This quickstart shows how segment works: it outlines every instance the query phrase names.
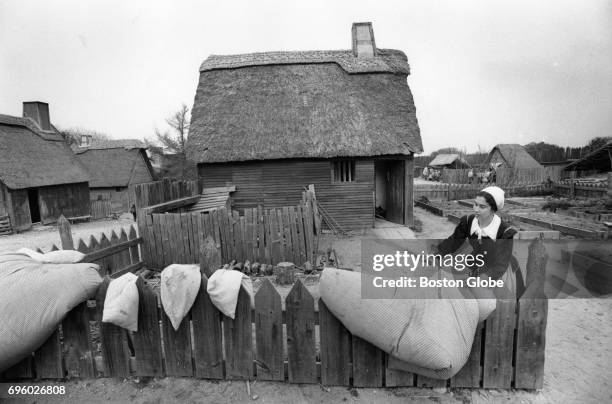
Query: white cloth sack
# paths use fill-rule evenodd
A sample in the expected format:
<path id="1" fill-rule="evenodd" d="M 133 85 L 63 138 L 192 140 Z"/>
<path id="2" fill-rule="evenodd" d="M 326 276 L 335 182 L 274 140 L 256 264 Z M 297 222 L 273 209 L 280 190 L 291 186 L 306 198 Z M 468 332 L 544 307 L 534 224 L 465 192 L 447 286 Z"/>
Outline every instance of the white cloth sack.
<path id="1" fill-rule="evenodd" d="M 229 269 L 217 269 L 208 280 L 207 287 L 207 291 L 215 307 L 225 315 L 233 319 L 235 318 L 235 313 L 240 287 L 243 286 L 249 295 L 251 307 L 254 307 L 254 296 L 251 278 L 238 271 Z"/>
<path id="2" fill-rule="evenodd" d="M 200 272 L 200 266 L 196 264 L 191 264 L 187 265 L 181 264 L 172 264 L 165 268 L 161 274 L 161 300 L 163 308 L 170 320 L 174 329 L 177 331 L 183 319 L 191 308 L 198 294 L 200 288 L 202 276 Z"/>
<path id="3" fill-rule="evenodd" d="M 412 371 L 432 378 L 447 379 L 457 373 L 464 365 L 469 357 L 479 317 L 479 308 L 476 300 L 463 298 L 449 299 L 422 298 L 404 299 L 361 299 L 361 274 L 355 272 L 326 268 L 320 277 L 320 288 L 321 298 L 330 310 L 351 333 L 371 343 L 404 363 Z M 422 293 L 431 292 L 426 290 Z"/>
<path id="4" fill-rule="evenodd" d="M 21 248 L 16 252 L 20 254 L 24 254 L 35 260 L 39 262 L 48 263 L 55 263 L 59 264 L 64 263 L 75 263 L 79 262 L 84 258 L 85 254 L 75 250 L 57 250 L 42 254 L 30 249 L 26 248 Z"/>
<path id="5" fill-rule="evenodd" d="M 0 373 L 17 363 L 43 344 L 57 328 L 65 315 L 73 308 L 94 295 L 102 280 L 98 273 L 99 269 L 98 265 L 88 263 L 68 264 L 47 264 L 36 261 L 25 255 L 13 253 L 14 254 L 0 254 Z"/>
<path id="6" fill-rule="evenodd" d="M 138 327 L 138 319 L 139 297 L 138 290 L 136 284 L 138 277 L 132 273 L 127 273 L 113 280 L 109 284 L 106 294 L 103 311 L 102 322 L 111 323 L 131 331 L 137 331 Z"/>

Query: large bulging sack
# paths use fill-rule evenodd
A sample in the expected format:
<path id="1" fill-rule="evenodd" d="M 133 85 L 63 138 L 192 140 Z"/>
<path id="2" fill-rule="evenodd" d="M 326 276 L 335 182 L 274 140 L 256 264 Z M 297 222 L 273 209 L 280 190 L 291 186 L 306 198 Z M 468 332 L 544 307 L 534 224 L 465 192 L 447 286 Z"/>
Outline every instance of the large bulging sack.
<path id="1" fill-rule="evenodd" d="M 361 273 L 328 268 L 323 271 L 320 281 L 320 289 L 321 297 L 329 309 L 351 333 L 371 343 L 402 362 L 403 369 L 437 379 L 446 379 L 451 377 L 463 367 L 469 356 L 479 318 L 479 308 L 476 300 L 463 298 L 447 299 L 426 298 L 422 299 L 361 299 Z"/>
<path id="2" fill-rule="evenodd" d="M 232 319 L 235 319 L 235 311 L 237 304 L 240 287 L 243 286 L 250 297 L 251 303 L 251 307 L 254 307 L 254 298 L 252 282 L 250 278 L 239 271 L 228 269 L 217 269 L 208 280 L 207 287 L 207 292 L 213 304 L 221 312 Z"/>
<path id="3" fill-rule="evenodd" d="M 127 273 L 117 278 L 112 280 L 108 286 L 104 303 L 102 322 L 112 323 L 131 331 L 137 332 L 139 300 L 138 290 L 136 284 L 138 277 L 132 273 Z"/>
<path id="4" fill-rule="evenodd" d="M 68 264 L 51 264 L 38 262 L 23 254 L 11 253 L 9 254 L 0 254 L 0 372 L 9 368 L 40 347 L 56 329 L 66 314 L 77 305 L 94 296 L 102 280 L 98 272 L 98 265 L 88 263 Z"/>
<path id="5" fill-rule="evenodd" d="M 172 264 L 164 269 L 161 274 L 161 283 L 160 292 L 162 305 L 165 312 L 169 318 L 174 329 L 177 331 L 183 319 L 193 305 L 199 291 L 201 280 L 200 266 L 194 264 L 190 265 Z"/>

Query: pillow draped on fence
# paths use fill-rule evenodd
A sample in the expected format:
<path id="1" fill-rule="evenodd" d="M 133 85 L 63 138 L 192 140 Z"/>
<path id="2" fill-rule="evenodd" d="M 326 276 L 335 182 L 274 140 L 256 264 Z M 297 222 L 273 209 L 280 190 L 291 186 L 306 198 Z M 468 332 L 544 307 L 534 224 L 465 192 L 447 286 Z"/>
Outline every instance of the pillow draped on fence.
<path id="1" fill-rule="evenodd" d="M 436 379 L 447 379 L 456 374 L 466 363 L 470 353 L 479 318 L 479 305 L 476 299 L 454 298 L 430 298 L 362 299 L 361 278 L 362 274 L 333 268 L 325 268 L 320 279 L 320 289 L 321 297 L 329 309 L 351 333 L 371 343 L 402 362 L 401 370 L 406 370 Z M 462 295 L 457 291 L 457 297 Z"/>
<path id="2" fill-rule="evenodd" d="M 128 330 L 136 332 L 138 328 L 138 320 L 139 298 L 138 290 L 136 284 L 138 277 L 132 273 L 127 273 L 111 281 L 107 289 L 103 311 L 102 322 L 112 323 Z"/>
<path id="3" fill-rule="evenodd" d="M 208 280 L 207 287 L 207 291 L 212 302 L 218 310 L 231 319 L 235 319 L 235 311 L 237 304 L 240 287 L 243 286 L 250 298 L 252 309 L 254 306 L 254 298 L 252 282 L 250 278 L 239 271 L 223 268 L 215 271 Z"/>
<path id="4" fill-rule="evenodd" d="M 94 296 L 102 280 L 98 273 L 99 269 L 98 265 L 89 263 L 63 264 L 41 263 L 24 254 L 10 253 L 0 255 L 0 372 L 19 362 L 42 345 L 51 335 L 68 312 L 82 302 Z"/>
<path id="5" fill-rule="evenodd" d="M 169 318 L 174 329 L 177 331 L 183 319 L 192 306 L 199 292 L 202 277 L 199 265 L 193 264 L 188 265 L 172 264 L 165 268 L 161 274 L 161 283 L 160 292 L 162 305 L 165 312 Z"/>

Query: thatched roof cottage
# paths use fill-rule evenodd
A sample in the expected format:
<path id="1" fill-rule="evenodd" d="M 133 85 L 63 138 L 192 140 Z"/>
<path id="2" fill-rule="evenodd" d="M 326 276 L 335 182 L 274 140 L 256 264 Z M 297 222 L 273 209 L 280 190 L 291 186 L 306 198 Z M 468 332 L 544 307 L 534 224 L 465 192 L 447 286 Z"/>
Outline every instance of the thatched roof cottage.
<path id="1" fill-rule="evenodd" d="M 520 168 L 524 169 L 531 168 L 542 168 L 542 166 L 526 151 L 524 147 L 518 144 L 498 144 L 490 151 L 485 163 L 488 167 L 491 164 L 504 168 Z"/>
<path id="2" fill-rule="evenodd" d="M 53 222 L 62 214 L 67 217 L 80 217 L 89 215 L 90 199 L 88 183 L 89 174 L 76 158 L 61 135 L 50 121 L 48 104 L 36 101 L 23 103 L 23 118 L 0 114 L 0 217 L 8 215 L 13 230 L 23 230 L 38 222 L 45 224 Z"/>
<path id="3" fill-rule="evenodd" d="M 412 224 L 412 199 L 413 155 L 423 151 L 413 98 L 406 81 L 410 70 L 405 54 L 397 50 L 377 49 L 371 23 L 355 23 L 352 28 L 352 50 L 257 53 L 225 56 L 211 55 L 201 65 L 199 82 L 192 111 L 187 157 L 198 164 L 198 174 L 205 187 L 235 185 L 234 206 L 238 209 L 260 205 L 266 208 L 297 204 L 304 186 L 314 183 L 319 203 L 346 229 L 359 229 L 373 226 L 375 206 L 380 206 L 387 210 L 387 219 L 400 223 Z"/>
<path id="4" fill-rule="evenodd" d="M 105 139 L 94 139 L 90 136 L 82 135 L 79 145 L 75 144 L 72 148 L 80 162 L 84 165 L 90 174 L 91 178 L 89 185 L 92 200 L 102 199 L 111 201 L 111 210 L 115 212 L 128 211 L 133 200 L 129 193 L 129 186 L 154 181 L 155 175 L 147 153 L 147 147 L 142 141 L 134 139 L 109 140 Z"/>
<path id="5" fill-rule="evenodd" d="M 459 154 L 453 153 L 448 154 L 440 154 L 436 155 L 434 159 L 427 165 L 435 168 L 449 168 L 453 169 L 468 168 L 469 166 L 466 160 L 459 156 Z"/>

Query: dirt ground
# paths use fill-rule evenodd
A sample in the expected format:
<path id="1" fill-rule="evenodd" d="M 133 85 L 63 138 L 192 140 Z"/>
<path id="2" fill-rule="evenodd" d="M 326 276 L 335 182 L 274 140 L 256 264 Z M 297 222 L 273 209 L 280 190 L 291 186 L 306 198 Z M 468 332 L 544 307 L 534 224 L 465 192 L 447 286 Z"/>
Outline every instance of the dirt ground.
<path id="1" fill-rule="evenodd" d="M 247 387 L 244 381 L 229 381 L 217 382 L 182 378 L 113 380 L 69 381 L 59 384 L 67 386 L 67 395 L 60 397 L 38 397 L 25 400 L 4 400 L 8 403 L 34 402 L 39 403 L 107 403 L 245 403 L 249 402 L 278 403 L 489 403 L 595 403 L 612 402 L 612 385 L 609 377 L 612 373 L 612 299 L 556 299 L 549 301 L 549 312 L 546 336 L 546 357 L 543 389 L 538 392 L 474 389 L 452 389 L 384 388 L 372 389 L 337 387 L 326 387 L 318 385 L 294 385 L 282 383 L 262 382 L 250 383 L 252 397 L 247 396 Z M 359 270 L 360 244 L 361 237 L 323 238 L 321 245 L 328 245 L 336 251 L 341 266 Z M 0 251 L 23 246 L 42 246 L 59 241 L 56 230 L 41 231 L 0 238 Z M 422 231 L 415 234 L 419 238 L 440 238 L 448 236 L 454 227 L 453 223 L 417 208 L 416 216 L 422 225 Z M 123 219 L 118 221 L 97 222 L 73 226 L 76 234 L 106 231 L 119 225 L 129 226 L 131 220 Z M 314 295 L 316 286 L 308 285 Z M 37 383 L 47 385 L 56 383 Z"/>

